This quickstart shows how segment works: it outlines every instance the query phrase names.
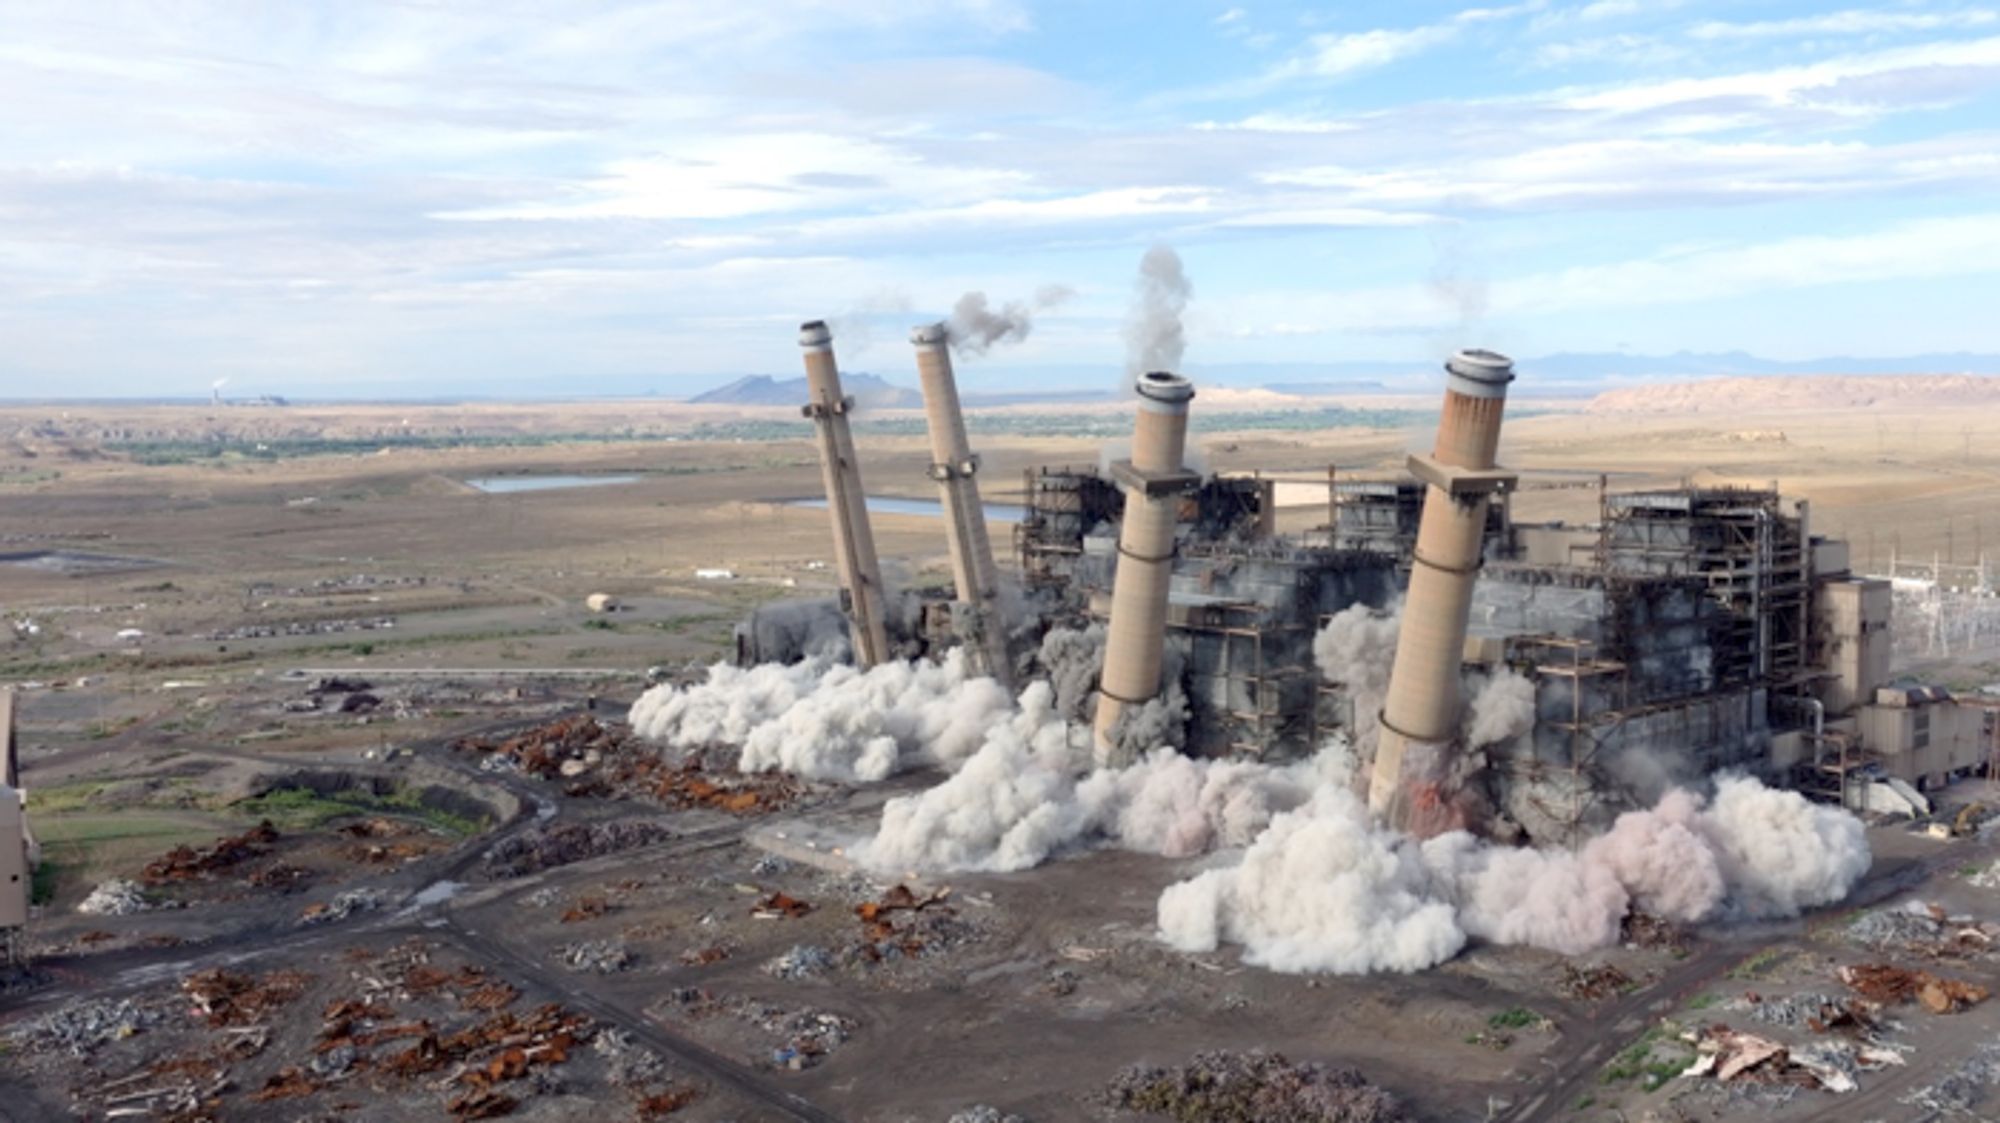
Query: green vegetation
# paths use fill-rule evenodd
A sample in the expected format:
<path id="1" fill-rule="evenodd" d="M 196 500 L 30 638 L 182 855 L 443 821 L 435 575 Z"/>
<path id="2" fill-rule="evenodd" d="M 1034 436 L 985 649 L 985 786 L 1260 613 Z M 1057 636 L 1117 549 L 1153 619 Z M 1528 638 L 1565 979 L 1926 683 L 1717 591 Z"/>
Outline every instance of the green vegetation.
<path id="1" fill-rule="evenodd" d="M 618 627 L 613 621 L 600 617 L 593 617 L 584 621 L 582 626 L 587 629 L 606 631 L 618 631 Z"/>
<path id="2" fill-rule="evenodd" d="M 1547 1023 L 1547 1019 L 1534 1011 L 1525 1007 L 1517 1006 L 1490 1016 L 1488 1020 L 1489 1027 L 1495 1029 L 1523 1029 L 1533 1027 L 1539 1028 Z"/>
<path id="3" fill-rule="evenodd" d="M 54 899 L 59 881 L 59 872 L 55 862 L 45 859 L 37 864 L 32 874 L 31 903 L 37 906 L 47 905 Z"/>
<path id="4" fill-rule="evenodd" d="M 1688 1010 L 1693 1011 L 1700 1011 L 1708 1009 L 1718 1004 L 1722 999 L 1719 994 L 1712 992 L 1706 992 L 1697 996 L 1688 1003 Z"/>
<path id="5" fill-rule="evenodd" d="M 635 442 L 667 442 L 688 440 L 685 434 L 626 432 L 591 432 L 481 436 L 435 435 L 396 435 L 372 438 L 286 438 L 259 440 L 247 438 L 211 438 L 110 442 L 110 446 L 123 452 L 139 463 L 150 465 L 207 464 L 220 467 L 234 461 L 276 461 L 319 456 L 363 456 L 385 451 L 417 451 L 463 449 L 510 449 Z M 686 475 L 745 470 L 740 465 L 702 465 L 644 469 L 647 474 Z"/>
<path id="6" fill-rule="evenodd" d="M 1676 1028 L 1670 1022 L 1662 1022 L 1648 1030 L 1639 1040 L 1615 1056 L 1600 1073 L 1600 1084 L 1609 1085 L 1637 1080 L 1644 1091 L 1653 1092 L 1686 1070 L 1696 1059 L 1693 1053 L 1672 1037 Z M 1664 1055 L 1656 1056 L 1654 1051 L 1657 1046 L 1669 1051 Z"/>
<path id="7" fill-rule="evenodd" d="M 1791 958 L 1792 952 L 1783 948 L 1769 948 L 1755 954 L 1734 966 L 1726 973 L 1729 978 L 1739 980 L 1754 980 L 1767 977 L 1780 965 Z"/>
<path id="8" fill-rule="evenodd" d="M 365 657 L 374 654 L 376 647 L 375 643 L 365 641 L 351 645 L 350 649 L 356 656 Z"/>
<path id="9" fill-rule="evenodd" d="M 1590 1094 L 1583 1094 L 1573 1106 L 1572 1110 L 1579 1111 L 1586 1110 L 1595 1104 L 1595 1096 Z"/>
<path id="10" fill-rule="evenodd" d="M 230 811 L 250 819 L 269 819 L 278 829 L 293 831 L 317 829 L 342 818 L 363 815 L 384 815 L 415 819 L 441 832 L 462 837 L 479 833 L 487 824 L 481 819 L 471 818 L 423 803 L 415 791 L 401 788 L 385 796 L 358 789 L 347 789 L 323 794 L 304 787 L 276 788 L 230 806 Z"/>
<path id="11" fill-rule="evenodd" d="M 1190 425 L 1194 432 L 1297 431 L 1337 428 L 1411 429 L 1435 426 L 1437 412 L 1418 409 L 1381 409 L 1320 406 L 1192 415 Z M 1099 438 L 1130 435 L 1131 418 L 1117 411 L 1096 412 L 972 413 L 965 418 L 970 432 L 981 435 L 1058 436 Z M 718 441 L 756 441 L 801 440 L 811 436 L 811 423 L 801 420 L 740 420 L 697 424 L 689 432 L 692 439 Z M 858 434 L 888 436 L 921 436 L 927 431 L 921 414 L 873 417 L 862 413 L 852 425 Z M 1526 410 L 1510 414 L 1510 419 L 1534 415 L 1538 411 Z"/>

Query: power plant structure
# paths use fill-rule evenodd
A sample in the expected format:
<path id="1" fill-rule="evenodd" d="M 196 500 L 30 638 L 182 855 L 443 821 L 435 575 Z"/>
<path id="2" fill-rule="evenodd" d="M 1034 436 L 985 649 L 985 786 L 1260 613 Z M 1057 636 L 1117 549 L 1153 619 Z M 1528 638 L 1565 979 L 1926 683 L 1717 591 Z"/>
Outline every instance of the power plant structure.
<path id="1" fill-rule="evenodd" d="M 1000 603 L 1000 585 L 977 482 L 979 460 L 970 448 L 949 351 L 946 325 L 939 323 L 913 328 L 910 339 L 914 346 L 933 459 L 929 471 L 938 484 L 959 611 L 966 617 L 953 627 L 974 655 L 974 667 L 1008 685 L 1012 680 L 1006 625 Z"/>
<path id="2" fill-rule="evenodd" d="M 19 760 L 15 718 L 15 694 L 9 690 L 0 690 L 0 966 L 17 966 L 27 958 L 26 926 L 32 914 L 33 874 L 39 859 L 38 849 L 27 822 L 19 775 Z"/>
<path id="3" fill-rule="evenodd" d="M 1337 736 L 1355 746 L 1370 805 L 1383 819 L 1419 836 L 1464 826 L 1498 836 L 1569 842 L 1603 828 L 1620 809 L 1650 803 L 1668 786 L 1733 768 L 1862 810 L 1923 812 L 1924 790 L 2000 761 L 2000 712 L 1971 701 L 1889 687 L 1890 583 L 1853 573 L 1845 543 L 1813 534 L 1808 504 L 1786 500 L 1774 487 L 1685 485 L 1618 493 L 1597 479 L 1597 519 L 1578 525 L 1513 519 L 1516 474 L 1496 466 L 1512 362 L 1490 351 L 1462 350 L 1446 363 L 1444 407 L 1432 452 L 1409 457 L 1403 478 L 1328 478 L 1325 524 L 1297 534 L 1276 533 L 1276 486 L 1270 477 L 1191 473 L 1184 464 L 1191 382 L 1163 371 L 1140 377 L 1131 458 L 1099 465 L 1028 468 L 1013 543 L 1025 619 L 1000 621 L 979 544 L 987 539 L 972 471 L 931 469 L 945 503 L 956 590 L 910 591 L 923 609 L 886 615 L 826 329 L 809 323 L 804 334 L 844 592 L 839 606 L 863 666 L 890 650 L 922 656 L 965 645 L 980 666 L 1011 669 L 1016 685 L 1050 673 L 1033 651 L 1056 628 L 1104 635 L 1092 724 L 1096 764 L 1120 764 L 1153 745 L 1123 736 L 1140 709 L 1171 704 L 1171 744 L 1194 756 L 1280 761 L 1306 757 Z M 972 465 L 942 329 L 915 330 L 935 465 Z M 1400 611 L 1387 685 L 1317 661 L 1314 641 L 1343 613 L 1385 618 Z M 1529 720 L 1487 740 L 1469 736 L 1473 692 L 1503 676 L 1517 677 Z M 737 629 L 742 661 L 792 661 L 808 653 L 798 635 L 767 625 L 780 609 L 761 609 Z"/>
<path id="4" fill-rule="evenodd" d="M 843 590 L 843 608 L 851 623 L 853 658 L 864 669 L 890 658 L 881 575 L 849 421 L 854 401 L 843 394 L 832 346 L 832 333 L 823 321 L 802 323 L 799 338 L 804 357 L 809 399 L 802 411 L 815 428 L 835 548 L 836 564 Z"/>

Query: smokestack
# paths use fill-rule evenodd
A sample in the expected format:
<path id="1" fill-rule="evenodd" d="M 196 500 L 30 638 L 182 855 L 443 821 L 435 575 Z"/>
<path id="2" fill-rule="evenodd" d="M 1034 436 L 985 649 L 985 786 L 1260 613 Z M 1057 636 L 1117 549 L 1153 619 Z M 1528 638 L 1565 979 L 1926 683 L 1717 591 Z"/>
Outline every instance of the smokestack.
<path id="1" fill-rule="evenodd" d="M 808 383 L 809 401 L 802 412 L 815 426 L 834 539 L 837 567 L 844 591 L 844 607 L 849 617 L 856 665 L 867 669 L 889 658 L 880 570 L 848 419 L 854 400 L 843 395 L 831 344 L 831 332 L 821 320 L 801 324 L 800 339 Z"/>
<path id="2" fill-rule="evenodd" d="M 1431 456 L 1411 455 L 1409 469 L 1427 485 L 1402 623 L 1384 707 L 1369 793 L 1370 809 L 1388 825 L 1424 838 L 1466 825 L 1467 814 L 1456 779 L 1452 744 L 1459 721 L 1458 685 L 1472 597 L 1491 497 L 1512 487 L 1516 477 L 1494 466 L 1508 382 L 1514 378 L 1511 360 L 1494 352 L 1464 349 L 1447 361 L 1448 382 L 1436 444 Z"/>
<path id="3" fill-rule="evenodd" d="M 1111 476 L 1126 490 L 1106 649 L 1100 680 L 1100 696 L 1094 724 L 1099 764 L 1124 765 L 1125 750 L 1117 743 L 1121 716 L 1153 699 L 1159 693 L 1169 584 L 1175 547 L 1175 526 L 1180 494 L 1200 481 L 1182 466 L 1189 404 L 1195 392 L 1189 380 L 1170 373 L 1150 372 L 1136 379 L 1139 402 L 1131 459 L 1112 463 Z"/>
<path id="4" fill-rule="evenodd" d="M 970 450 L 948 347 L 948 331 L 942 322 L 913 328 L 910 338 L 914 346 L 933 456 L 929 474 L 938 482 L 958 601 L 970 615 L 967 649 L 974 654 L 976 668 L 1005 684 L 1012 685 L 1004 622 L 999 603 L 998 579 L 976 478 L 979 460 Z"/>
<path id="5" fill-rule="evenodd" d="M 15 693 L 10 689 L 0 689 L 0 786 L 16 789 L 20 788 L 18 746 L 15 722 Z"/>

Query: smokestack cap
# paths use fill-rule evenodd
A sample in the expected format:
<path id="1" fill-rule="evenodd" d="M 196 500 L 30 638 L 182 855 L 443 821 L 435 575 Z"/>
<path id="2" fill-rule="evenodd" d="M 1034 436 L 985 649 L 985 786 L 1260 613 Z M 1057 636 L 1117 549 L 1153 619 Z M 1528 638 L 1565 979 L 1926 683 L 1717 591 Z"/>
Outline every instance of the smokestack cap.
<path id="1" fill-rule="evenodd" d="M 1185 403 L 1195 395 L 1194 387 L 1188 379 L 1168 372 L 1155 371 L 1143 374 L 1135 381 L 1135 390 L 1143 398 L 1162 403 L 1173 404 Z"/>
<path id="2" fill-rule="evenodd" d="M 923 346 L 933 346 L 942 345 L 947 341 L 948 335 L 945 323 L 938 322 L 919 326 L 912 329 L 909 337 L 912 344 Z"/>
<path id="3" fill-rule="evenodd" d="M 1445 364 L 1449 390 L 1471 397 L 1484 398 L 1505 398 L 1507 385 L 1515 378 L 1512 360 L 1498 353 L 1481 349 L 1463 349 L 1455 353 Z"/>
<path id="4" fill-rule="evenodd" d="M 813 320 L 801 324 L 799 332 L 799 345 L 805 348 L 825 348 L 830 346 L 832 334 L 825 322 L 820 320 Z"/>

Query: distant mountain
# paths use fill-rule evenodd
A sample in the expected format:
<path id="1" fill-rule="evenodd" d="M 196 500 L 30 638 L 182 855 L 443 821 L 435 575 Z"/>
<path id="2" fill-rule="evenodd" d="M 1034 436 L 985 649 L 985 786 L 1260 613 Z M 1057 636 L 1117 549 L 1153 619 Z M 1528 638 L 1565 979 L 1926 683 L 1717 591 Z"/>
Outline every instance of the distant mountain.
<path id="1" fill-rule="evenodd" d="M 780 380 L 767 375 L 755 375 L 744 377 L 689 399 L 689 403 L 749 406 L 803 406 L 808 400 L 807 380 L 803 377 Z M 858 407 L 881 409 L 922 408 L 922 398 L 917 390 L 894 385 L 879 377 L 865 372 L 843 372 L 841 376 L 843 390 L 854 399 Z"/>
<path id="2" fill-rule="evenodd" d="M 1690 382 L 1658 383 L 1614 389 L 1595 396 L 1585 409 L 1592 414 L 1746 413 L 1756 412 L 1894 407 L 1984 411 L 2000 406 L 2000 376 L 1938 374 L 1934 375 L 1801 375 L 1713 378 Z"/>

